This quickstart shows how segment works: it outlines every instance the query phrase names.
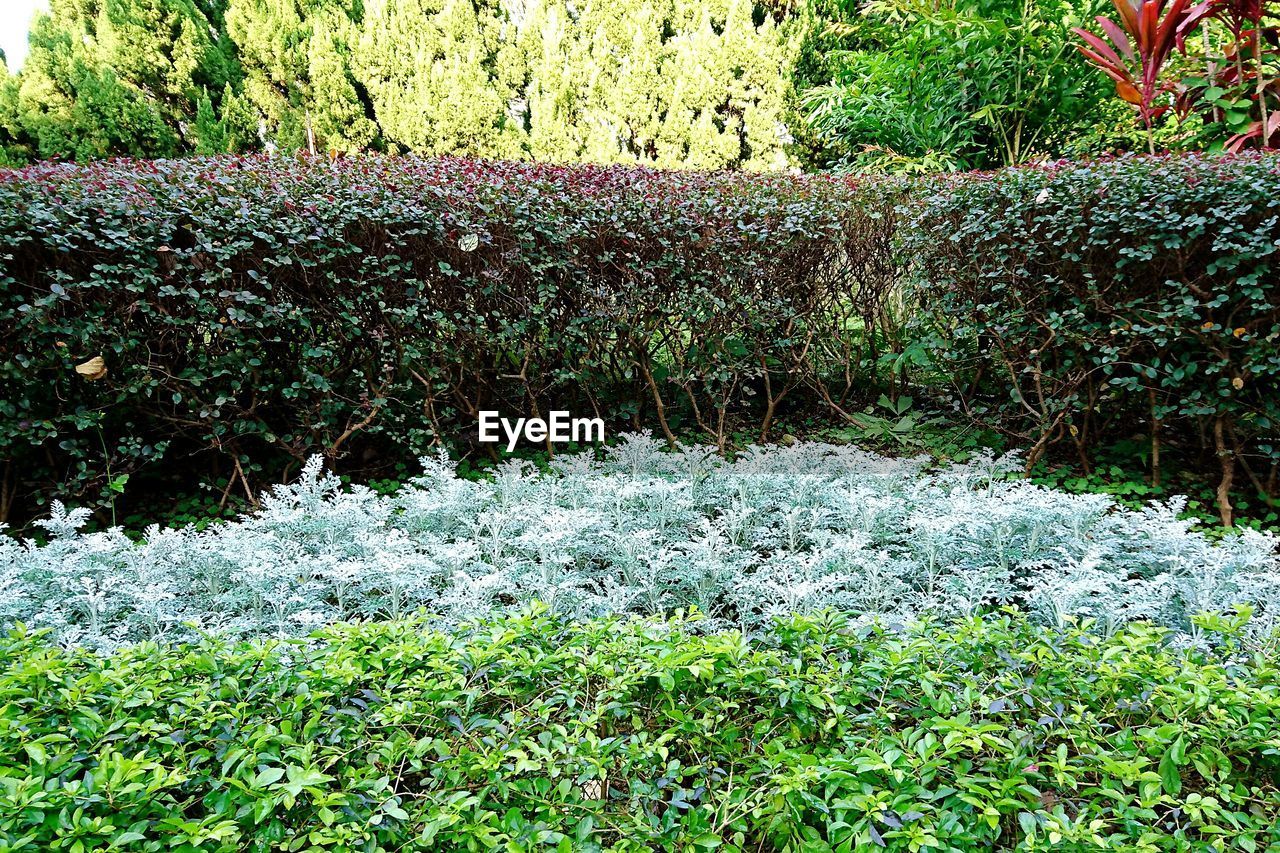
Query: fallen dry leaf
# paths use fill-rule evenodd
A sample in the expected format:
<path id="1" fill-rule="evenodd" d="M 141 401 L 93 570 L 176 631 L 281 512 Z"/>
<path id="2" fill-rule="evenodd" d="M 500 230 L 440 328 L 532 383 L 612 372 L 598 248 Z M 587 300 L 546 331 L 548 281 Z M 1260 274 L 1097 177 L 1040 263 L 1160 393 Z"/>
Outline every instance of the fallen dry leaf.
<path id="1" fill-rule="evenodd" d="M 106 364 L 102 357 L 98 356 L 76 366 L 75 371 L 86 379 L 91 381 L 98 380 L 106 376 L 107 372 Z"/>

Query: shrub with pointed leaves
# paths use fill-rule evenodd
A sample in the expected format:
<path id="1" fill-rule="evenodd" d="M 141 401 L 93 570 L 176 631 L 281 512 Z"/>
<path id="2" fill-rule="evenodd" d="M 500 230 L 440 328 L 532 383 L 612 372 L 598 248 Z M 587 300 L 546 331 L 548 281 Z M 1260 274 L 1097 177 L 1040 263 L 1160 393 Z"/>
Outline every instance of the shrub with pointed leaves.
<path id="1" fill-rule="evenodd" d="M 433 850 L 684 851 L 832 850 L 916 853 L 1276 850 L 1280 843 L 1275 730 L 1280 723 L 1280 669 L 1273 654 L 1240 655 L 1232 616 L 1216 649 L 1172 648 L 1165 631 L 1137 623 L 1106 637 L 1077 627 L 1060 630 L 1004 614 L 914 627 L 860 626 L 833 614 L 795 618 L 754 636 L 706 631 L 688 619 L 619 618 L 571 620 L 534 608 L 440 631 L 423 618 L 333 627 L 304 642 L 227 643 L 223 637 L 171 648 L 142 643 L 107 656 L 49 647 L 42 634 L 0 635 L 0 845 L 6 849 L 263 851 L 303 845 L 307 851 Z"/>

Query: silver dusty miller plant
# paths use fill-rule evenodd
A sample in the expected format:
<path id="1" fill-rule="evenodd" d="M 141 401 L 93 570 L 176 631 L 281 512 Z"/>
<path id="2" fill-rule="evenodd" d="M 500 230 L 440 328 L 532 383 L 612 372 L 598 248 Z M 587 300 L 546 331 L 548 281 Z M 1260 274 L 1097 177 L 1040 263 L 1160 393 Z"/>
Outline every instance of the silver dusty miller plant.
<path id="1" fill-rule="evenodd" d="M 296 636 L 328 621 L 393 618 L 425 608 L 446 621 L 516 607 L 536 598 L 565 615 L 582 617 L 619 612 L 653 614 L 694 607 L 707 616 L 706 626 L 758 630 L 776 617 L 828 608 L 901 622 L 976 613 L 1004 605 L 1020 606 L 1051 625 L 1089 617 L 1105 632 L 1133 619 L 1153 620 L 1195 640 L 1195 613 L 1227 613 L 1246 602 L 1255 608 L 1250 631 L 1269 636 L 1280 619 L 1280 564 L 1273 536 L 1245 530 L 1212 543 L 1179 518 L 1180 504 L 1154 505 L 1140 512 L 1119 509 L 1105 496 L 1064 494 L 1011 477 L 1013 460 L 988 457 L 937 467 L 925 458 L 891 459 L 849 447 L 809 443 L 749 450 L 730 462 L 694 446 L 672 452 L 644 434 L 625 437 L 601 456 L 561 456 L 542 474 L 526 463 L 508 462 L 486 481 L 461 481 L 446 458 L 423 460 L 424 474 L 388 498 L 361 487 L 344 488 L 313 459 L 296 483 L 276 489 L 257 513 L 203 530 L 150 528 L 137 543 L 118 530 L 81 534 L 88 513 L 54 505 L 44 545 L 0 535 L 0 624 L 50 628 L 61 642 L 104 648 L 145 639 L 183 639 L 208 630 L 240 636 Z"/>

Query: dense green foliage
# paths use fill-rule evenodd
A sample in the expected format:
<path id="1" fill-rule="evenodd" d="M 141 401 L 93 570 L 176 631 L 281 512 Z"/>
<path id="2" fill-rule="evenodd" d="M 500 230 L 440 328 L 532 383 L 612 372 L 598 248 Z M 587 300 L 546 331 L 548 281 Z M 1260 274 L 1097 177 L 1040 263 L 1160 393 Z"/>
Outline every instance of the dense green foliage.
<path id="1" fill-rule="evenodd" d="M 648 427 L 669 439 L 696 431 L 724 450 L 744 431 L 768 439 L 781 418 L 817 414 L 895 438 L 902 386 L 949 393 L 962 417 L 1012 437 L 1034 463 L 1065 448 L 1089 473 L 1097 450 L 1138 436 L 1154 488 L 1167 458 L 1214 476 L 1224 519 L 1232 491 L 1276 500 L 1280 315 L 1274 258 L 1280 236 L 1280 173 L 1270 155 L 1229 158 L 1124 159 L 917 181 L 659 172 L 640 169 L 503 165 L 464 160 L 235 158 L 29 169 L 0 180 L 0 319 L 11 332 L 0 341 L 0 517 L 29 519 L 47 497 L 110 498 L 138 471 L 161 468 L 238 493 L 253 492 L 319 451 L 352 475 L 383 476 L 441 442 L 471 441 L 480 408 L 536 417 L 554 408 L 604 417 L 611 432 Z M 891 423 L 861 411 L 889 382 Z"/>
<path id="2" fill-rule="evenodd" d="M 53 0 L 49 14 L 38 17 L 30 36 L 30 54 L 20 74 L 0 76 L 0 157 L 4 162 L 254 151 L 264 148 L 392 152 L 709 168 L 777 169 L 791 165 L 845 165 L 888 171 L 929 171 L 1014 165 L 1043 158 L 1152 147 L 1177 150 L 1258 145 L 1264 125 L 1280 134 L 1275 16 L 1264 3 L 1209 2 L 1166 9 L 1159 51 L 1095 57 L 1153 125 L 1145 137 L 1128 104 L 1107 101 L 1113 83 L 1076 54 L 1076 46 L 1112 54 L 1110 45 L 1083 44 L 1097 14 L 1112 11 L 1106 0 L 955 0 L 926 4 L 902 0 L 790 0 L 783 2 L 636 0 L 580 4 L 559 0 L 516 3 L 495 0 Z M 1152 82 L 1133 89 L 1134 73 Z"/>
<path id="3" fill-rule="evenodd" d="M 443 635 L 412 621 L 329 629 L 315 641 L 246 646 L 134 647 L 107 658 L 50 648 L 38 637 L 13 635 L 0 644 L 0 835 L 9 849 L 247 850 L 550 849 L 901 850 L 1264 851 L 1280 842 L 1276 727 L 1280 722 L 1280 675 L 1271 656 L 1235 657 L 1172 650 L 1156 629 L 1135 626 L 1105 640 L 1081 631 L 1047 632 L 1011 616 L 907 632 L 878 628 L 852 629 L 833 616 L 792 623 L 753 643 L 734 633 L 698 635 L 684 622 L 599 621 L 569 626 L 535 612 Z"/>
<path id="4" fill-rule="evenodd" d="M 1076 0 L 972 0 L 927 4 L 896 0 L 879 0 L 844 12 L 840 45 L 828 52 L 828 79 L 816 78 L 820 84 L 802 91 L 807 122 L 817 136 L 819 161 L 871 169 L 926 171 L 1015 165 L 1050 152 L 1061 152 L 1081 146 L 1080 131 L 1098 116 L 1105 89 L 1072 49 L 1070 27 L 1088 15 L 1093 4 Z"/>
<path id="5" fill-rule="evenodd" d="M 778 168 L 788 164 L 786 122 L 794 57 L 809 16 L 734 0 L 596 3 L 581 5 L 559 0 L 521 4 L 441 0 L 53 0 L 50 14 L 39 17 L 30 37 L 30 54 L 20 74 L 4 82 L 0 108 L 0 143 L 10 160 L 235 152 L 264 148 L 355 151 L 371 149 L 541 160 L 646 163 L 664 166 Z"/>
<path id="6" fill-rule="evenodd" d="M 198 100 L 211 92 L 220 100 L 240 78 L 232 47 L 219 34 L 221 4 L 186 0 L 52 0 L 50 14 L 37 16 L 30 34 L 30 51 L 20 75 L 6 78 L 0 106 L 10 159 L 51 158 L 95 159 L 114 155 L 167 156 L 183 150 L 184 135 L 194 146 L 204 126 L 183 128 L 195 119 Z M 226 97 L 224 107 L 231 110 L 233 97 Z"/>
<path id="7" fill-rule="evenodd" d="M 1274 158 L 1207 159 L 1187 158 L 1122 160 L 1018 170 L 946 182 L 924 201 L 917 220 L 925 225 L 904 235 L 910 253 L 919 261 L 925 283 L 920 299 L 934 331 L 930 351 L 945 370 L 967 410 L 989 420 L 992 411 L 1031 448 L 1031 464 L 1051 442 L 1075 445 L 1085 464 L 1099 445 L 1145 430 L 1150 466 L 1158 483 L 1161 445 L 1165 441 L 1209 458 L 1221 471 L 1219 507 L 1225 522 L 1232 516 L 1228 497 L 1236 475 L 1248 478 L 1250 490 L 1275 498 L 1280 447 L 1280 279 L 1275 258 L 1280 250 L 1280 171 Z"/>
<path id="8" fill-rule="evenodd" d="M 611 428 L 700 429 L 724 447 L 732 420 L 749 417 L 766 436 L 779 408 L 795 398 L 828 400 L 836 408 L 851 394 L 868 358 L 865 329 L 892 279 L 886 225 L 892 218 L 891 194 L 838 178 L 690 173 L 395 158 L 328 161 L 259 157 L 70 167 L 41 166 L 0 178 L 0 348 L 1 511 L 39 495 L 112 494 L 125 476 L 162 461 L 183 460 L 182 476 L 214 463 L 235 487 L 265 464 L 271 476 L 319 451 L 365 473 L 419 456 L 445 438 L 474 438 L 477 411 L 486 408 L 533 416 L 555 408 L 604 417 Z"/>
<path id="9" fill-rule="evenodd" d="M 807 117 L 802 141 L 816 162 L 878 170 L 923 172 L 1011 165 L 1056 157 L 1131 150 L 1174 151 L 1273 148 L 1280 137 L 1279 17 L 1268 0 L 948 0 L 931 4 L 903 0 L 817 0 L 828 26 L 808 35 L 797 68 L 797 89 Z M 1113 89 L 1120 99 L 1106 102 Z"/>
<path id="10" fill-rule="evenodd" d="M 30 55 L 20 73 L 0 81 L 0 156 L 9 162 L 254 151 L 263 148 L 396 152 L 709 168 L 777 169 L 790 165 L 849 163 L 888 169 L 976 168 L 1019 163 L 1035 157 L 1145 144 L 1125 133 L 1129 118 L 1105 104 L 1107 85 L 1074 52 L 1070 26 L 1090 20 L 1100 0 L 953 0 L 929 5 L 893 0 L 790 0 L 783 2 L 628 0 L 579 4 L 562 0 L 364 0 L 55 0 L 30 33 Z"/>

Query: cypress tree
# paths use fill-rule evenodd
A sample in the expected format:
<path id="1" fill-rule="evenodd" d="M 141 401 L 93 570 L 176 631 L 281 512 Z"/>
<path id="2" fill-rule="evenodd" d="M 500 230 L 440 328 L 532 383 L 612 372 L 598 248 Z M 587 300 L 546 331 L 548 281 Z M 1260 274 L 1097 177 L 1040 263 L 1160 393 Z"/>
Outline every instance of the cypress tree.
<path id="1" fill-rule="evenodd" d="M 386 141 L 398 149 L 433 154 L 465 153 L 491 157 L 517 157 L 524 151 L 525 135 L 520 115 L 511 107 L 518 94 L 504 68 L 511 59 L 510 51 L 504 52 L 503 32 L 512 26 L 500 16 L 497 6 L 475 5 L 469 0 L 372 0 L 365 9 L 363 32 L 357 57 L 358 77 L 368 91 Z"/>
<path id="2" fill-rule="evenodd" d="M 20 166 L 31 158 L 32 147 L 20 120 L 19 103 L 19 78 L 9 73 L 7 61 L 0 50 L 0 166 L 9 167 Z"/>
<path id="3" fill-rule="evenodd" d="M 287 150 L 307 147 L 309 130 L 319 147 L 355 151 L 372 145 L 377 136 L 377 126 L 369 115 L 352 74 L 351 39 L 358 34 L 359 4 L 329 0 L 302 3 L 297 0 L 229 0 L 225 15 L 227 32 L 237 48 L 244 75 L 244 95 L 264 119 L 267 140 Z"/>
<path id="4" fill-rule="evenodd" d="M 634 162 L 669 166 L 775 168 L 786 165 L 789 78 L 798 53 L 798 12 L 772 14 L 746 0 L 52 0 L 52 12 L 36 21 L 30 60 L 17 81 L 0 81 L 0 145 L 13 156 L 79 157 L 237 151 L 268 143 L 289 150 L 315 145 L 347 151 L 369 149 L 557 161 Z"/>
<path id="5" fill-rule="evenodd" d="M 258 115 L 246 99 L 234 92 L 228 83 L 222 94 L 220 109 L 215 107 L 207 91 L 202 94 L 198 104 L 196 119 L 190 133 L 192 148 L 198 154 L 238 153 L 250 149 L 257 140 Z"/>
<path id="6" fill-rule="evenodd" d="M 523 50 L 530 56 L 527 89 L 530 108 L 530 151 L 537 159 L 651 163 L 662 166 L 777 168 L 786 165 L 784 116 L 790 91 L 788 69 L 797 52 L 798 39 L 766 15 L 757 23 L 753 4 L 739 0 L 593 0 L 579 6 L 562 0 L 544 0 L 536 6 Z"/>
<path id="7" fill-rule="evenodd" d="M 200 91 L 210 85 L 220 92 L 237 77 L 237 64 L 206 14 L 190 0 L 52 0 L 49 13 L 37 16 L 29 37 L 30 49 L 17 89 L 15 128 L 9 138 L 27 136 L 34 140 L 34 153 L 42 157 L 88 159 L 115 155 L 168 156 L 183 149 L 185 135 L 196 116 Z"/>

